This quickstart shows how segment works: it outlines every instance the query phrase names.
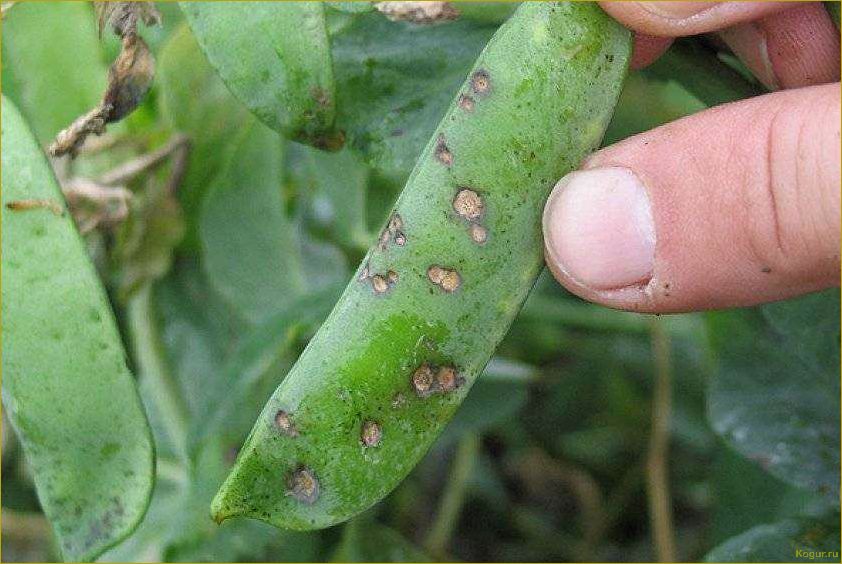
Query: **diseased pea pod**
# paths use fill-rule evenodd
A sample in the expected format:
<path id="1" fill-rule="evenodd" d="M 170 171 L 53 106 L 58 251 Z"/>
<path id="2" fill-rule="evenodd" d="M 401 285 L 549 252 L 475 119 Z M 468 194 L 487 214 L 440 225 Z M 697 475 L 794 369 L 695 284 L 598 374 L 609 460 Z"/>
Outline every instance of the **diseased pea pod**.
<path id="1" fill-rule="evenodd" d="M 343 135 L 333 130 L 335 115 L 335 89 L 332 62 L 322 2 L 179 2 L 197 41 L 213 66 L 234 95 L 267 125 L 290 138 L 325 149 L 333 150 L 342 147 Z"/>
<path id="2" fill-rule="evenodd" d="M 543 266 L 540 218 L 545 200 L 556 181 L 598 146 L 618 98 L 630 51 L 630 34 L 591 3 L 525 2 L 489 41 L 420 158 L 384 230 L 327 320 L 264 408 L 235 465 L 212 504 L 216 521 L 243 514 L 285 528 L 312 529 L 340 523 L 374 504 L 392 490 L 418 462 L 447 423 L 502 339 Z"/>
<path id="3" fill-rule="evenodd" d="M 2 393 L 4 409 L 18 435 L 33 473 L 40 503 L 53 526 L 62 554 L 69 561 L 92 560 L 131 533 L 145 513 L 153 485 L 153 448 L 151 436 L 133 378 L 126 365 L 125 354 L 107 298 L 68 213 L 53 173 L 41 149 L 14 104 L 2 97 L 2 314 L 3 320 Z"/>

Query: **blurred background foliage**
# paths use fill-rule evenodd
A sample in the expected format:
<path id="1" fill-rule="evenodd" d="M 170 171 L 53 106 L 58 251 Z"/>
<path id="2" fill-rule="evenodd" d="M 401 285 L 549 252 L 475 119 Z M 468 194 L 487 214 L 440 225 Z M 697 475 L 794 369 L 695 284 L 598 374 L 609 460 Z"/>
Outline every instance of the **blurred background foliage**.
<path id="1" fill-rule="evenodd" d="M 55 161 L 59 180 L 94 179 L 185 134 L 190 144 L 186 168 L 171 159 L 130 180 L 129 217 L 86 233 L 85 240 L 112 299 L 156 438 L 157 482 L 147 518 L 129 539 L 101 557 L 105 561 L 408 561 L 429 560 L 506 561 L 797 560 L 794 549 L 839 551 L 839 297 L 836 291 L 754 309 L 657 318 L 611 311 L 579 301 L 544 273 L 504 342 L 451 424 L 420 465 L 385 501 L 346 525 L 311 533 L 284 532 L 258 522 L 237 519 L 217 527 L 209 518 L 208 505 L 261 407 L 328 313 L 385 218 L 421 150 L 473 61 L 511 7 L 469 8 L 457 21 L 428 26 L 389 21 L 367 4 L 330 3 L 327 12 L 338 91 L 339 124 L 348 134 L 348 148 L 332 155 L 285 140 L 254 118 L 228 91 L 206 60 L 176 5 L 162 2 L 163 26 L 141 29 L 158 63 L 154 87 L 140 109 L 93 140 L 74 162 Z M 72 2 L 16 3 L 2 21 L 2 88 L 24 114 L 44 147 L 61 128 L 99 102 L 108 66 L 119 50 L 118 39 L 106 34 L 99 40 L 90 4 Z M 631 73 L 606 139 L 607 144 L 713 105 L 760 92 L 728 56 L 702 40 L 679 41 L 652 69 Z M 8 424 L 2 427 L 2 550 L 5 561 L 56 559 L 49 526 L 41 514 L 27 464 Z"/>

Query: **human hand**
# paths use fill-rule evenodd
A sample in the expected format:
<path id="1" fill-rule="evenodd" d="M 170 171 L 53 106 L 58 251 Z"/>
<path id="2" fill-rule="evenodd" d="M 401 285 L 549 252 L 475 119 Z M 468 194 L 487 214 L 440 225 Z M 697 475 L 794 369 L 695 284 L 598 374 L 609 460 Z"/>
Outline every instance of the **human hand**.
<path id="1" fill-rule="evenodd" d="M 561 179 L 549 199 L 543 216 L 547 264 L 558 280 L 571 291 L 585 299 L 619 309 L 660 313 L 755 305 L 840 285 L 840 136 L 839 33 L 821 3 L 602 2 L 603 9 L 637 33 L 632 66 L 640 68 L 654 61 L 669 45 L 671 37 L 716 31 L 763 84 L 778 92 L 713 108 L 630 138 L 592 154 L 578 170 Z"/>

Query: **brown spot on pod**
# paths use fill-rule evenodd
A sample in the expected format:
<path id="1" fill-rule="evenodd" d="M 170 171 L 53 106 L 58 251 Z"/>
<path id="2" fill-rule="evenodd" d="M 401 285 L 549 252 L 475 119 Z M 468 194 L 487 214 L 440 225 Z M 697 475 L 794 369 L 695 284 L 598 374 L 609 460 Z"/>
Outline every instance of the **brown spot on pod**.
<path id="1" fill-rule="evenodd" d="M 472 240 L 478 244 L 484 244 L 487 240 L 488 236 L 487 229 L 481 225 L 476 223 L 472 223 L 469 229 L 470 237 L 471 235 Z"/>
<path id="2" fill-rule="evenodd" d="M 433 371 L 429 364 L 423 363 L 414 372 L 411 379 L 411 385 L 416 394 L 422 397 L 425 397 L 431 393 L 434 383 L 434 378 Z"/>
<path id="3" fill-rule="evenodd" d="M 399 276 L 397 272 L 390 270 L 385 274 L 375 274 L 371 275 L 366 267 L 361 274 L 360 281 L 369 283 L 375 294 L 381 295 L 387 292 L 397 283 Z"/>
<path id="4" fill-rule="evenodd" d="M 453 163 L 453 156 L 446 143 L 444 136 L 440 134 L 437 139 L 436 145 L 434 153 L 437 160 L 449 168 Z"/>
<path id="5" fill-rule="evenodd" d="M 463 94 L 459 98 L 457 103 L 459 108 L 467 112 L 473 112 L 475 105 L 474 99 L 470 96 Z"/>
<path id="6" fill-rule="evenodd" d="M 439 390 L 443 392 L 448 392 L 457 388 L 461 383 L 461 378 L 459 378 L 454 367 L 450 366 L 441 366 L 436 374 L 436 383 Z"/>
<path id="7" fill-rule="evenodd" d="M 381 233 L 378 240 L 378 247 L 382 250 L 386 249 L 391 239 L 391 235 L 388 229 L 384 229 Z"/>
<path id="8" fill-rule="evenodd" d="M 382 437 L 382 430 L 380 426 L 376 421 L 368 420 L 363 422 L 361 430 L 361 442 L 366 447 L 374 447 L 379 445 Z"/>
<path id="9" fill-rule="evenodd" d="M 401 216 L 395 212 L 390 218 L 386 227 L 381 233 L 378 240 L 378 246 L 381 250 L 385 250 L 390 242 L 394 242 L 399 246 L 404 246 L 406 243 L 406 235 L 402 232 L 403 224 Z"/>
<path id="10" fill-rule="evenodd" d="M 479 219 L 484 214 L 484 202 L 481 196 L 475 191 L 468 188 L 460 188 L 453 200 L 452 204 L 453 208 L 459 216 L 467 220 L 472 221 Z"/>
<path id="11" fill-rule="evenodd" d="M 403 222 L 401 216 L 396 213 L 391 216 L 388 224 L 388 228 L 390 232 L 396 232 L 403 228 Z"/>
<path id="12" fill-rule="evenodd" d="M 427 397 L 434 394 L 449 392 L 457 388 L 462 384 L 463 380 L 458 374 L 456 368 L 449 365 L 445 365 L 438 367 L 425 362 L 417 368 L 412 377 L 412 386 L 414 390 L 419 397 Z"/>
<path id="13" fill-rule="evenodd" d="M 432 265 L 428 268 L 427 275 L 429 280 L 434 284 L 438 286 L 447 293 L 451 293 L 458 289 L 461 284 L 461 278 L 459 274 L 456 270 L 443 267 L 436 265 Z"/>
<path id="14" fill-rule="evenodd" d="M 367 263 L 363 268 L 360 273 L 359 278 L 360 281 L 364 281 L 368 279 L 370 274 L 369 271 L 369 266 Z"/>
<path id="15" fill-rule="evenodd" d="M 385 277 L 379 274 L 377 274 L 371 277 L 371 285 L 375 293 L 379 294 L 383 294 L 389 289 L 389 285 Z"/>
<path id="16" fill-rule="evenodd" d="M 318 499 L 319 493 L 319 483 L 313 471 L 306 467 L 301 466 L 290 475 L 287 481 L 287 490 L 286 495 L 290 496 L 303 503 L 311 505 Z"/>
<path id="17" fill-rule="evenodd" d="M 296 437 L 300 434 L 294 425 L 290 414 L 283 410 L 279 410 L 275 415 L 274 422 L 277 429 L 284 434 L 292 437 Z"/>
<path id="18" fill-rule="evenodd" d="M 475 94 L 480 95 L 488 93 L 490 89 L 490 77 L 487 71 L 483 69 L 479 69 L 472 74 L 470 80 L 471 89 Z"/>

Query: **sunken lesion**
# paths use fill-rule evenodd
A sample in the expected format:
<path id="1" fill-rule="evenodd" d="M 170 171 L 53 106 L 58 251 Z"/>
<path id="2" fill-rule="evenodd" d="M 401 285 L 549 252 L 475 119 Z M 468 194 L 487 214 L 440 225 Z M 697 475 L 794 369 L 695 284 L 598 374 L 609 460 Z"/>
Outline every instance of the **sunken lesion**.
<path id="1" fill-rule="evenodd" d="M 454 210 L 460 217 L 469 221 L 474 221 L 479 219 L 484 215 L 485 209 L 485 203 L 481 195 L 477 192 L 469 188 L 462 187 L 457 192 L 452 202 L 452 206 Z"/>
<path id="2" fill-rule="evenodd" d="M 476 95 L 480 96 L 488 94 L 491 89 L 491 79 L 487 70 L 483 69 L 479 69 L 473 73 L 470 78 L 470 85 L 472 92 Z"/>
<path id="3" fill-rule="evenodd" d="M 313 470 L 303 465 L 300 466 L 288 476 L 286 485 L 288 490 L 284 494 L 291 497 L 304 504 L 311 505 L 317 501 L 320 493 L 320 484 Z"/>
<path id="4" fill-rule="evenodd" d="M 373 420 L 367 420 L 362 423 L 360 434 L 360 440 L 363 446 L 368 447 L 375 447 L 380 445 L 382 438 L 382 428 L 380 424 Z"/>
<path id="5" fill-rule="evenodd" d="M 363 268 L 358 279 L 362 282 L 368 284 L 376 295 L 380 295 L 385 294 L 391 290 L 397 283 L 399 279 L 398 273 L 392 269 L 384 273 L 372 273 L 369 265 L 367 263 Z"/>
<path id="6" fill-rule="evenodd" d="M 430 282 L 437 286 L 447 293 L 452 293 L 459 289 L 462 283 L 461 277 L 457 270 L 437 265 L 431 265 L 427 271 L 427 276 Z"/>
<path id="7" fill-rule="evenodd" d="M 292 415 L 288 412 L 284 410 L 278 410 L 273 418 L 275 427 L 280 433 L 290 437 L 295 437 L 299 436 L 299 432 L 294 423 Z"/>
<path id="8" fill-rule="evenodd" d="M 449 168 L 453 165 L 454 156 L 448 146 L 445 138 L 443 134 L 440 134 L 437 138 L 436 144 L 434 152 L 436 158 L 440 163 Z"/>
<path id="9" fill-rule="evenodd" d="M 477 223 L 472 223 L 469 228 L 469 233 L 471 237 L 474 242 L 480 245 L 484 244 L 488 239 L 488 234 L 487 229 L 483 226 Z"/>
<path id="10" fill-rule="evenodd" d="M 414 372 L 411 377 L 410 382 L 412 389 L 418 397 L 425 398 L 435 394 L 443 394 L 451 392 L 455 390 L 464 384 L 464 378 L 460 376 L 455 366 L 445 364 L 443 365 L 435 365 L 424 361 Z"/>
<path id="11" fill-rule="evenodd" d="M 397 213 L 393 213 L 384 229 L 378 238 L 378 247 L 381 251 L 385 251 L 391 242 L 398 246 L 404 246 L 408 240 L 403 230 L 404 224 L 402 217 Z"/>
<path id="12" fill-rule="evenodd" d="M 485 201 L 480 193 L 470 188 L 462 187 L 458 190 L 452 202 L 452 207 L 458 216 L 469 223 L 468 233 L 472 241 L 479 245 L 485 244 L 488 239 L 488 229 L 482 224 L 482 220 L 485 214 L 486 208 Z"/>

